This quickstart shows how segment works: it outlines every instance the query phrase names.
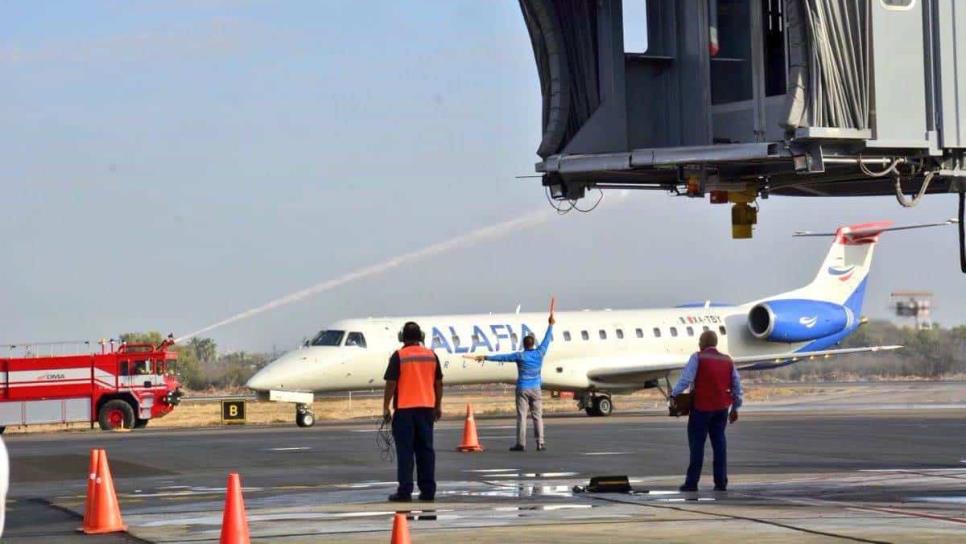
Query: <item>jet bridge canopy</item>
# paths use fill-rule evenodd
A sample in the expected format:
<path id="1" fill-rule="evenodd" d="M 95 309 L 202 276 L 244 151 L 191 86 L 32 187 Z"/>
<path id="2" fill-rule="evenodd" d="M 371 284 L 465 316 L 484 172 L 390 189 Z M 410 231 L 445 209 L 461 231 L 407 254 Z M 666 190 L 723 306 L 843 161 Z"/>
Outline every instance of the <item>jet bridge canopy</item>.
<path id="1" fill-rule="evenodd" d="M 966 126 L 961 109 L 966 107 L 966 41 L 957 38 L 955 27 L 966 28 L 966 10 L 956 8 L 953 0 L 623 0 L 519 0 L 531 39 L 543 98 L 542 135 L 536 168 L 552 197 L 561 200 L 581 199 L 589 188 L 656 189 L 696 198 L 710 193 L 712 203 L 732 202 L 734 237 L 750 237 L 757 210 L 751 203 L 770 194 L 801 196 L 895 195 L 903 205 L 915 205 L 906 194 L 963 191 Z M 646 35 L 646 47 L 634 47 Z"/>

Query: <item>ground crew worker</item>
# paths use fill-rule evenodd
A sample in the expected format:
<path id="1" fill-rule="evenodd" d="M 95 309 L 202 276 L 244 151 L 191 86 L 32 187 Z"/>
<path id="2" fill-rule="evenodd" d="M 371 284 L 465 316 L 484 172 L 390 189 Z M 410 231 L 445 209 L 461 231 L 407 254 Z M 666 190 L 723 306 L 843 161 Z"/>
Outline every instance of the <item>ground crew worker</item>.
<path id="1" fill-rule="evenodd" d="M 671 394 L 672 400 L 692 385 L 692 406 L 688 422 L 688 438 L 690 453 L 690 460 L 684 484 L 678 489 L 683 492 L 696 492 L 702 469 L 706 437 L 710 437 L 713 453 L 713 465 L 714 487 L 715 491 L 725 491 L 728 483 L 725 429 L 728 422 L 735 423 L 738 419 L 738 409 L 742 403 L 742 389 L 739 376 L 731 357 L 716 350 L 718 339 L 716 333 L 710 330 L 702 333 L 699 339 L 699 350 L 691 356 Z"/>
<path id="2" fill-rule="evenodd" d="M 482 361 L 513 362 L 517 364 L 518 376 L 515 395 L 517 419 L 516 423 L 517 435 L 516 443 L 509 451 L 525 451 L 526 437 L 526 421 L 528 413 L 532 417 L 537 451 L 546 450 L 544 439 L 544 427 L 542 417 L 541 378 L 542 364 L 552 338 L 552 331 L 555 320 L 552 312 L 548 320 L 549 325 L 540 346 L 536 346 L 536 338 L 529 334 L 523 339 L 523 351 L 506 354 L 485 355 L 476 355 L 475 360 Z"/>
<path id="3" fill-rule="evenodd" d="M 434 352 L 423 346 L 424 334 L 416 322 L 406 322 L 399 334 L 399 340 L 405 345 L 391 356 L 384 378 L 386 382 L 384 394 L 384 419 L 392 421 L 392 431 L 397 453 L 397 492 L 389 496 L 389 501 L 400 502 L 412 501 L 413 489 L 413 466 L 415 461 L 420 501 L 434 501 L 436 491 L 435 470 L 435 453 L 433 447 L 433 423 L 441 418 L 442 374 L 439 360 Z M 390 411 L 390 402 L 394 404 L 394 412 Z"/>

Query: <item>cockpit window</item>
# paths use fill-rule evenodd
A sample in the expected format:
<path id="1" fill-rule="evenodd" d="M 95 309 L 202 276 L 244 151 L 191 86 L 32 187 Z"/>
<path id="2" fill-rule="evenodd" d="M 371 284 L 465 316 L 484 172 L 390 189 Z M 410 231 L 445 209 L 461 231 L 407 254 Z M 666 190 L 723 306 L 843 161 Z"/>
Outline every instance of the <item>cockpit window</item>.
<path id="1" fill-rule="evenodd" d="M 345 335 L 345 331 L 337 330 L 322 330 L 311 341 L 311 346 L 340 346 Z"/>
<path id="2" fill-rule="evenodd" d="M 346 344 L 344 344 L 348 347 L 355 347 L 366 348 L 367 346 L 366 341 L 364 335 L 360 332 L 350 332 L 347 337 Z"/>

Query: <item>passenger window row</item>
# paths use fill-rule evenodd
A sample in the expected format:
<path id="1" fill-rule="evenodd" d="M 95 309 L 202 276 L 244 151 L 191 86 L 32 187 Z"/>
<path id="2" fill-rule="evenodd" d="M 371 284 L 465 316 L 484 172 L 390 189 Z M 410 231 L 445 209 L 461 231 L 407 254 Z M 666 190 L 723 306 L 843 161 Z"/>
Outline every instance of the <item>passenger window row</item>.
<path id="1" fill-rule="evenodd" d="M 623 340 L 625 337 L 623 329 L 617 327 L 614 331 L 614 337 L 618 340 Z M 652 336 L 655 338 L 662 338 L 663 330 L 659 327 L 652 328 Z M 672 326 L 667 329 L 671 337 L 679 337 L 679 331 L 676 326 Z M 604 329 L 600 329 L 597 334 L 600 340 L 608 340 L 608 331 Z M 569 342 L 573 340 L 573 336 L 568 329 L 563 332 L 563 338 L 565 342 Z M 684 328 L 687 336 L 691 337 L 695 336 L 695 331 L 694 327 L 689 325 Z M 586 330 L 581 330 L 580 333 L 581 340 L 586 341 L 590 340 L 590 333 Z M 641 339 L 645 337 L 643 328 L 635 328 L 635 337 Z M 727 334 L 727 328 L 723 325 L 718 326 L 718 333 L 723 336 Z M 702 331 L 708 331 L 712 329 L 708 326 L 702 326 Z"/>

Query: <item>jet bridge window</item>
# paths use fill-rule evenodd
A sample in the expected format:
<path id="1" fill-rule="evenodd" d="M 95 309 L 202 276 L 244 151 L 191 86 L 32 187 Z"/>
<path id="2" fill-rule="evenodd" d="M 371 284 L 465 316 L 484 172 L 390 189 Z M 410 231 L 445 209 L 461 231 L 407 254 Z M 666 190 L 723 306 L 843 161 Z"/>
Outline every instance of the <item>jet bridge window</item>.
<path id="1" fill-rule="evenodd" d="M 785 39 L 783 15 L 783 4 L 786 0 L 762 0 L 762 18 L 764 47 L 765 91 L 766 96 L 784 95 L 787 91 L 786 78 L 786 66 Z"/>
<path id="2" fill-rule="evenodd" d="M 322 330 L 312 340 L 310 343 L 313 346 L 340 346 L 345 335 L 345 331 L 339 330 Z"/>
<path id="3" fill-rule="evenodd" d="M 710 71 L 712 104 L 723 104 L 753 99 L 753 75 L 751 57 L 751 0 L 717 0 L 717 28 L 719 51 L 711 56 Z"/>
<path id="4" fill-rule="evenodd" d="M 365 338 L 362 332 L 350 332 L 348 335 L 345 346 L 350 347 L 355 347 L 366 348 L 367 346 Z"/>
<path id="5" fill-rule="evenodd" d="M 572 338 L 571 337 L 571 333 L 568 331 L 564 331 L 563 333 L 563 337 L 565 341 L 570 342 Z"/>

